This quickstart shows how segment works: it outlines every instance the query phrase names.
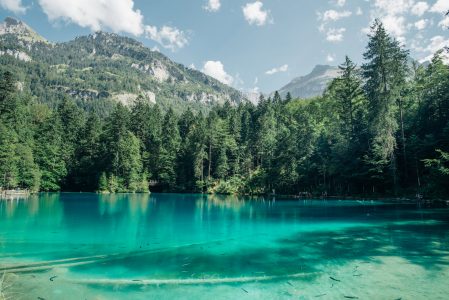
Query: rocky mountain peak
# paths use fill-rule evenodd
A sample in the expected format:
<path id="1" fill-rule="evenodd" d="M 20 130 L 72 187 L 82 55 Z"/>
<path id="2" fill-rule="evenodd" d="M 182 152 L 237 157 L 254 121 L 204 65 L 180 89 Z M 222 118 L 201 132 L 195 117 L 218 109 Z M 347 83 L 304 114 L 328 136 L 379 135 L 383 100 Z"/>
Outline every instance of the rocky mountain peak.
<path id="1" fill-rule="evenodd" d="M 42 42 L 47 43 L 46 39 L 41 36 L 35 32 L 32 28 L 22 21 L 11 17 L 6 17 L 3 23 L 0 24 L 0 35 L 10 34 L 14 35 L 20 40 L 28 42 Z"/>
<path id="2" fill-rule="evenodd" d="M 294 98 L 309 98 L 321 95 L 324 91 L 330 81 L 335 78 L 339 76 L 339 71 L 338 67 L 331 66 L 327 65 L 316 65 L 310 73 L 303 76 L 296 77 L 289 83 L 285 86 L 280 89 L 279 92 L 282 97 L 285 97 L 289 91 Z"/>

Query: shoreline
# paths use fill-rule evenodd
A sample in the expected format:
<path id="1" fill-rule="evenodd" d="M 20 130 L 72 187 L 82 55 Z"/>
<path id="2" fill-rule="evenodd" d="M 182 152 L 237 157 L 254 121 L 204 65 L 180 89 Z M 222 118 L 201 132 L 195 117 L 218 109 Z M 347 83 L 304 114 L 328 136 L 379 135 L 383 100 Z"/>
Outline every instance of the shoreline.
<path id="1" fill-rule="evenodd" d="M 76 192 L 70 191 L 40 192 L 33 192 L 21 190 L 22 191 L 0 191 L 0 200 L 5 200 L 24 199 L 33 195 L 46 194 L 86 194 L 109 195 L 136 195 L 149 194 L 147 195 L 156 194 L 178 194 L 201 195 L 222 196 L 224 197 L 229 196 L 255 198 L 265 198 L 282 201 L 303 200 L 325 200 L 336 201 L 340 200 L 363 201 L 368 201 L 372 200 L 379 201 L 407 202 L 425 204 L 423 205 L 439 203 L 449 207 L 449 199 L 439 198 L 424 198 L 418 199 L 413 197 L 403 196 L 358 196 L 337 195 L 327 196 L 317 196 L 311 195 L 306 197 L 297 195 L 273 194 L 258 195 L 242 194 L 199 193 L 189 192 L 137 192 L 129 193 L 125 192 L 121 193 L 103 193 L 83 191 Z"/>

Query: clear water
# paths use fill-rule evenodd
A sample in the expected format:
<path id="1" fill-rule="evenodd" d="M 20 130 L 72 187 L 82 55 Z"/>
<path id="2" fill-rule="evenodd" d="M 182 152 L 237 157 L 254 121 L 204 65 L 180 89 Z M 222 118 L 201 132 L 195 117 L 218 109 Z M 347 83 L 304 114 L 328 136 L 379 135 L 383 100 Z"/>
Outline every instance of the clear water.
<path id="1" fill-rule="evenodd" d="M 43 194 L 26 200 L 0 201 L 0 275 L 1 297 L 12 299 L 308 299 L 430 299 L 449 299 L 449 209 L 420 208 L 415 204 L 366 201 L 278 200 L 273 201 L 232 197 L 166 194 L 137 195 L 51 194 Z"/>

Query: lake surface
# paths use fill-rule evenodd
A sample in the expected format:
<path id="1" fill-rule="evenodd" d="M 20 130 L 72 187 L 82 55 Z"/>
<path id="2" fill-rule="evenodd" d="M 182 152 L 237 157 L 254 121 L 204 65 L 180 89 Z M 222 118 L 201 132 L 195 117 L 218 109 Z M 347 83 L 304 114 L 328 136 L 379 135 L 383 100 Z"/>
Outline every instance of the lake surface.
<path id="1" fill-rule="evenodd" d="M 433 209 L 420 207 L 416 204 L 372 201 L 270 200 L 217 196 L 169 194 L 133 195 L 74 194 L 42 194 L 26 200 L 0 201 L 0 274 L 6 273 L 3 279 L 3 293 L 11 299 L 358 299 L 449 299 L 449 212 L 447 208 Z"/>

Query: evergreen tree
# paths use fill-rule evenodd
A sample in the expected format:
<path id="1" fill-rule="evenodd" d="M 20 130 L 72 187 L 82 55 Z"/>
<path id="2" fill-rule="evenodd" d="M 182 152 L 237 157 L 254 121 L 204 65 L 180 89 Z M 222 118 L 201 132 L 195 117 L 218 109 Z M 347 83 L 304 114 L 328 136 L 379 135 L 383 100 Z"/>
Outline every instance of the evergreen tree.
<path id="1" fill-rule="evenodd" d="M 17 136 L 15 132 L 4 125 L 0 122 L 0 187 L 4 189 L 9 189 L 17 187 L 18 183 L 18 178 L 17 159 L 16 154 L 17 140 Z"/>
<path id="2" fill-rule="evenodd" d="M 334 92 L 334 97 L 337 104 L 336 110 L 339 116 L 341 131 L 345 137 L 348 144 L 356 137 L 357 118 L 361 116 L 358 113 L 361 109 L 364 99 L 361 80 L 357 73 L 357 66 L 346 56 L 345 61 L 339 68 L 341 72 L 341 76 L 335 80 L 335 86 L 333 86 Z"/>
<path id="3" fill-rule="evenodd" d="M 397 111 L 397 102 L 400 97 L 405 85 L 407 71 L 407 62 L 408 52 L 402 49 L 398 42 L 388 35 L 384 27 L 377 19 L 371 28 L 367 50 L 364 54 L 364 58 L 368 61 L 362 66 L 364 78 L 366 79 L 365 90 L 369 104 L 369 118 L 371 138 L 371 148 L 367 160 L 372 166 L 371 170 L 374 178 L 382 178 L 386 166 L 390 166 L 393 182 L 395 190 L 397 181 L 396 175 L 396 153 L 397 145 L 396 136 L 398 128 Z"/>
<path id="4" fill-rule="evenodd" d="M 162 129 L 163 134 L 161 144 L 161 151 L 159 157 L 158 177 L 161 184 L 163 186 L 168 190 L 173 190 L 175 187 L 177 176 L 176 170 L 177 166 L 177 156 L 180 149 L 180 145 L 181 139 L 179 134 L 179 130 L 176 117 L 173 110 L 170 108 L 164 117 Z"/>
<path id="5" fill-rule="evenodd" d="M 61 122 L 63 140 L 62 147 L 63 155 L 68 174 L 64 179 L 64 187 L 73 188 L 77 183 L 76 173 L 79 168 L 78 163 L 80 162 L 76 154 L 80 145 L 79 141 L 81 140 L 81 131 L 84 127 L 85 121 L 84 111 L 79 108 L 72 99 L 65 97 L 59 106 L 58 105 L 57 116 Z"/>
<path id="6" fill-rule="evenodd" d="M 149 178 L 158 182 L 160 190 L 169 191 L 236 193 L 287 193 L 310 192 L 318 195 L 325 192 L 336 195 L 405 194 L 417 192 L 439 197 L 448 196 L 449 110 L 449 68 L 443 63 L 442 52 L 437 53 L 428 66 L 413 64 L 410 72 L 407 52 L 385 30 L 377 20 L 373 25 L 360 76 L 358 67 L 347 57 L 340 67 L 340 76 L 331 82 L 323 96 L 310 99 L 293 100 L 289 92 L 283 100 L 278 92 L 266 100 L 262 95 L 257 106 L 245 101 L 236 106 L 229 101 L 213 107 L 191 105 L 192 109 L 180 110 L 176 104 L 172 110 L 162 99 L 154 106 L 141 94 L 130 107 L 108 100 L 84 101 L 43 87 L 49 84 L 41 82 L 46 74 L 36 74 L 36 64 L 24 64 L 30 69 L 25 81 L 20 73 L 18 81 L 12 72 L 0 72 L 0 187 L 5 188 L 24 188 L 36 191 L 50 191 L 149 192 Z M 129 81 L 121 82 L 111 78 L 111 84 L 119 91 L 123 89 L 140 90 Z M 89 74 L 83 71 L 85 77 L 78 83 L 80 89 L 91 88 Z M 79 68 L 96 67 L 83 60 L 78 60 Z M 69 81 L 78 76 L 71 68 L 66 74 Z M 0 69 L 16 70 L 16 65 L 8 64 Z M 26 82 L 19 91 L 17 82 Z M 10 62 L 6 57 L 0 57 L 1 62 Z M 63 79 L 57 86 L 66 86 Z"/>
<path id="7" fill-rule="evenodd" d="M 16 115 L 18 103 L 19 102 L 16 93 L 16 88 L 14 78 L 12 73 L 8 71 L 1 74 L 0 81 L 0 121 L 5 122 L 12 124 L 16 121 Z"/>
<path id="8" fill-rule="evenodd" d="M 158 179 L 157 177 L 159 156 L 161 152 L 162 136 L 162 125 L 163 117 L 160 109 L 158 105 L 153 105 L 149 113 L 149 123 L 148 136 L 147 140 L 143 141 L 146 146 L 147 155 L 143 157 L 145 168 L 147 171 L 149 176 L 154 179 Z"/>
<path id="9" fill-rule="evenodd" d="M 37 127 L 38 129 L 35 134 L 35 147 L 34 151 L 37 163 L 41 172 L 41 190 L 46 191 L 60 191 L 62 183 L 67 173 L 63 143 L 63 131 L 60 119 L 59 119 L 57 114 L 49 112 Z"/>
<path id="10" fill-rule="evenodd" d="M 276 91 L 273 97 L 273 103 L 279 103 L 283 100 L 282 99 L 278 91 Z"/>
<path id="11" fill-rule="evenodd" d="M 28 145 L 24 144 L 18 144 L 16 148 L 17 161 L 18 177 L 18 183 L 19 187 L 28 189 L 34 192 L 39 191 L 41 182 L 41 173 L 38 166 L 35 162 L 32 150 Z"/>
<path id="12" fill-rule="evenodd" d="M 90 114 L 87 119 L 83 128 L 80 130 L 81 132 L 76 149 L 75 157 L 77 162 L 74 167 L 73 174 L 74 179 L 72 183 L 73 185 L 72 190 L 95 191 L 97 188 L 97 181 L 99 177 L 101 169 L 106 169 L 101 164 L 100 159 L 102 155 L 100 150 L 102 129 L 101 119 L 95 114 Z M 108 189 L 100 189 L 100 191 L 105 191 Z"/>
<path id="13" fill-rule="evenodd" d="M 135 192 L 141 187 L 142 171 L 142 163 L 140 153 L 140 141 L 134 134 L 127 130 L 119 139 L 117 145 L 117 156 L 113 159 L 112 166 L 116 175 L 124 185 L 119 188 L 124 191 Z"/>
<path id="14" fill-rule="evenodd" d="M 109 190 L 109 185 L 107 176 L 105 172 L 102 172 L 100 178 L 99 177 L 98 190 L 100 192 L 108 192 Z"/>

